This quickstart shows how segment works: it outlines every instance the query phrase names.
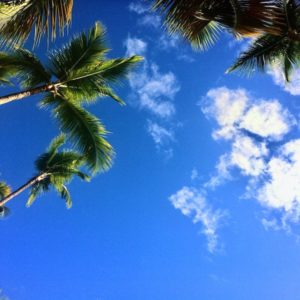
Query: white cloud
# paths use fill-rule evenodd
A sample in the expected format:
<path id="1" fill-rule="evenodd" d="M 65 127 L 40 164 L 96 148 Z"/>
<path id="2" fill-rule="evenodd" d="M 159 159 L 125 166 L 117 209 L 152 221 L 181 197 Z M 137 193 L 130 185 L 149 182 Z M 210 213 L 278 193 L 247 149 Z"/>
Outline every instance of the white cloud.
<path id="1" fill-rule="evenodd" d="M 276 99 L 271 101 L 261 101 L 257 104 L 251 105 L 249 109 L 243 118 L 241 124 L 240 122 L 240 127 L 253 133 L 265 138 L 270 138 L 276 140 L 281 140 L 283 136 L 289 132 L 291 128 L 295 123 L 294 119 L 288 111 L 282 107 L 280 103 Z"/>
<path id="2" fill-rule="evenodd" d="M 232 146 L 232 150 L 229 156 L 230 160 L 228 162 L 229 165 L 238 167 L 244 175 L 251 176 L 256 176 L 261 175 L 265 168 L 265 162 L 264 157 L 268 156 L 268 150 L 265 143 L 260 143 L 246 136 L 240 136 L 235 139 Z"/>
<path id="3" fill-rule="evenodd" d="M 158 117 L 163 118 L 169 118 L 174 115 L 176 110 L 173 101 L 172 101 L 177 93 L 180 89 L 179 85 L 175 76 L 172 72 L 164 73 L 160 73 L 157 64 L 149 64 L 145 62 L 142 71 L 131 74 L 130 79 L 130 85 L 136 96 L 139 100 L 139 104 L 140 108 L 147 110 Z"/>
<path id="4" fill-rule="evenodd" d="M 294 96 L 300 95 L 300 69 L 296 69 L 293 73 L 291 77 L 291 81 L 288 83 L 286 83 L 283 72 L 282 72 L 281 68 L 275 66 L 271 69 L 269 69 L 267 73 L 272 77 L 274 83 L 279 86 L 285 91 L 289 93 Z"/>
<path id="5" fill-rule="evenodd" d="M 147 50 L 147 43 L 141 39 L 128 37 L 125 41 L 124 43 L 126 48 L 126 56 L 139 55 L 140 55 L 144 56 Z"/>
<path id="6" fill-rule="evenodd" d="M 299 213 L 300 203 L 300 139 L 289 141 L 279 149 L 279 154 L 271 158 L 268 164 L 266 172 L 268 175 L 267 179 L 260 188 L 257 193 L 257 199 L 264 205 L 271 208 L 282 209 L 286 212 L 293 212 L 293 214 Z"/>
<path id="7" fill-rule="evenodd" d="M 148 123 L 148 133 L 150 134 L 154 141 L 157 146 L 160 147 L 165 145 L 172 141 L 174 141 L 174 135 L 173 131 L 162 126 L 156 123 L 149 120 Z"/>
<path id="8" fill-rule="evenodd" d="M 207 93 L 206 102 L 202 110 L 208 117 L 215 119 L 219 127 L 218 129 L 213 132 L 213 136 L 216 140 L 222 138 L 227 140 L 234 139 L 237 134 L 240 136 L 242 131 L 246 131 L 270 140 L 281 140 L 291 129 L 296 123 L 296 121 L 288 111 L 282 107 L 278 100 L 269 100 L 255 99 L 244 89 L 231 90 L 225 87 L 212 89 Z"/>
<path id="9" fill-rule="evenodd" d="M 212 89 L 207 93 L 207 100 L 202 110 L 204 114 L 216 120 L 220 128 L 213 133 L 213 137 L 217 139 L 220 138 L 231 139 L 236 131 L 235 127 L 241 120 L 243 116 L 248 105 L 249 98 L 245 90 L 241 89 L 235 90 L 231 90 L 225 87 L 220 88 Z"/>
<path id="10" fill-rule="evenodd" d="M 217 232 L 220 226 L 220 223 L 226 214 L 220 210 L 213 210 L 208 204 L 206 199 L 204 195 L 194 188 L 184 187 L 173 195 L 169 197 L 169 199 L 174 207 L 179 210 L 180 210 L 182 214 L 193 219 L 193 223 L 201 223 L 203 227 L 202 233 L 207 237 L 207 243 L 208 251 L 212 253 L 216 252 L 219 248 L 219 238 Z"/>

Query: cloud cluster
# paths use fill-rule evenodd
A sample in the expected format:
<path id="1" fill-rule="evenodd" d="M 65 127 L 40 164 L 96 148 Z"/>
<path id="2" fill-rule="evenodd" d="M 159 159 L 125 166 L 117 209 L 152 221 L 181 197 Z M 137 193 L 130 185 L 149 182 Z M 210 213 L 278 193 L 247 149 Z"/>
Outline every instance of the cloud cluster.
<path id="1" fill-rule="evenodd" d="M 227 214 L 223 211 L 219 210 L 215 210 L 208 204 L 206 199 L 204 195 L 198 190 L 194 188 L 188 187 L 184 187 L 178 191 L 174 194 L 169 197 L 169 199 L 172 204 L 176 209 L 180 210 L 182 214 L 193 219 L 193 223 L 199 223 L 203 226 L 202 233 L 206 236 L 207 240 L 207 245 L 209 253 L 213 253 L 219 250 L 220 246 L 218 242 L 219 238 L 218 237 L 217 230 L 219 229 L 221 221 Z"/>
<path id="2" fill-rule="evenodd" d="M 213 138 L 227 140 L 230 144 L 230 150 L 221 156 L 217 165 L 217 175 L 213 177 L 206 184 L 206 188 L 215 188 L 226 180 L 231 179 L 231 170 L 235 169 L 239 171 L 242 176 L 246 176 L 250 180 L 247 189 L 247 195 L 258 200 L 263 206 L 269 209 L 280 211 L 281 217 L 280 223 L 286 228 L 287 221 L 297 222 L 300 218 L 300 139 L 286 140 L 287 135 L 297 123 L 293 115 L 276 100 L 254 99 L 245 89 L 233 90 L 223 87 L 210 90 L 207 95 L 203 110 L 206 115 L 216 121 L 217 127 L 213 134 Z M 279 225 L 265 219 L 263 223 L 269 227 L 274 224 L 275 230 Z"/>

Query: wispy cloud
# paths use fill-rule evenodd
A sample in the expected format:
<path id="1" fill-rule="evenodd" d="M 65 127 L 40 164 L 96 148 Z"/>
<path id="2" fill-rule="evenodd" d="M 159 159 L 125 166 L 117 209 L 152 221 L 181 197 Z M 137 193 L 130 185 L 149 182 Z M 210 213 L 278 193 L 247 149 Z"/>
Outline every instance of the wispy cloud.
<path id="1" fill-rule="evenodd" d="M 157 15 L 151 14 L 147 14 L 142 17 L 139 18 L 138 23 L 140 25 L 152 27 L 156 29 L 160 27 L 161 27 L 161 18 Z"/>
<path id="2" fill-rule="evenodd" d="M 149 133 L 152 137 L 155 143 L 158 147 L 164 146 L 168 144 L 173 141 L 174 141 L 174 135 L 173 131 L 162 126 L 155 122 L 148 120 L 148 126 L 147 128 Z"/>
<path id="3" fill-rule="evenodd" d="M 174 207 L 179 210 L 180 210 L 182 214 L 192 219 L 193 223 L 199 223 L 203 226 L 202 233 L 207 237 L 207 248 L 210 253 L 214 253 L 218 250 L 220 250 L 220 246 L 218 234 L 217 232 L 226 215 L 226 212 L 219 210 L 214 210 L 207 202 L 205 195 L 197 189 L 189 187 L 184 187 L 178 191 L 174 194 L 169 197 L 169 199 Z"/>
<path id="4" fill-rule="evenodd" d="M 151 11 L 151 7 L 145 3 L 139 2 L 131 2 L 128 7 L 130 11 L 135 13 L 140 16 L 139 17 L 138 22 L 139 25 L 148 26 L 152 27 L 157 28 L 161 26 L 161 20 L 160 16 L 156 14 Z"/>
<path id="5" fill-rule="evenodd" d="M 131 2 L 128 7 L 129 10 L 138 14 L 143 14 L 149 11 L 149 6 L 148 6 L 144 3 L 141 2 L 141 1 L 137 1 L 135 2 Z"/>
<path id="6" fill-rule="evenodd" d="M 132 92 L 132 97 L 136 106 L 141 110 L 150 113 L 151 115 L 147 125 L 147 130 L 154 142 L 157 149 L 165 153 L 169 159 L 173 153 L 171 146 L 171 142 L 175 141 L 174 132 L 174 124 L 173 120 L 176 113 L 176 108 L 173 100 L 180 89 L 180 86 L 176 77 L 173 72 L 160 72 L 159 67 L 154 63 L 150 61 L 145 57 L 145 60 L 139 71 L 134 72 L 130 74 L 129 81 Z M 147 44 L 144 40 L 134 37 L 128 37 L 124 43 L 128 55 L 135 53 L 146 56 L 147 52 Z"/>

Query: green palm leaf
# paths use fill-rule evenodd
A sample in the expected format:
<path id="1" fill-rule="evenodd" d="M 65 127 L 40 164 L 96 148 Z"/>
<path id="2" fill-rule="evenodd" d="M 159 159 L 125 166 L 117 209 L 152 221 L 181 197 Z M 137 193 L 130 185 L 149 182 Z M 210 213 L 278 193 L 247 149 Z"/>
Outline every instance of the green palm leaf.
<path id="1" fill-rule="evenodd" d="M 120 83 L 120 80 L 123 79 L 142 58 L 138 56 L 134 56 L 124 59 L 116 59 L 106 60 L 98 63 L 96 67 L 83 68 L 79 70 L 75 70 L 69 74 L 59 89 L 59 92 L 66 97 L 72 99 L 78 103 L 93 101 L 100 97 L 107 96 L 115 100 L 121 104 L 125 103 L 117 96 L 109 85 L 112 83 Z"/>
<path id="2" fill-rule="evenodd" d="M 49 57 L 51 64 L 51 68 L 52 72 L 59 80 L 63 80 L 73 78 L 72 74 L 77 72 L 82 69 L 86 70 L 92 67 L 93 68 L 103 60 L 105 55 L 108 51 L 105 41 L 105 31 L 98 21 L 93 28 L 89 30 L 87 34 L 83 33 L 79 35 L 74 37 L 69 44 L 65 45 L 61 50 L 54 51 L 50 53 Z"/>
<path id="3" fill-rule="evenodd" d="M 107 133 L 103 126 L 97 118 L 83 109 L 72 101 L 68 99 L 65 99 L 59 96 L 54 96 L 48 95 L 42 102 L 42 107 L 53 107 L 53 115 L 59 122 L 61 130 L 67 133 L 74 146 L 84 155 L 84 158 L 87 165 L 92 172 L 104 171 L 110 168 L 112 163 L 112 158 L 114 153 L 112 147 L 104 138 Z"/>
<path id="4" fill-rule="evenodd" d="M 34 88 L 40 84 L 44 84 L 49 83 L 51 79 L 51 75 L 36 56 L 30 51 L 23 49 L 19 48 L 9 53 L 0 53 L 0 70 L 6 71 L 6 80 L 8 80 L 12 77 L 17 77 L 24 88 Z"/>
<path id="5" fill-rule="evenodd" d="M 142 58 L 138 56 L 134 56 L 127 58 L 113 59 L 107 60 L 105 55 L 108 51 L 105 41 L 105 31 L 98 21 L 93 28 L 86 34 L 84 33 L 73 38 L 70 43 L 61 49 L 50 54 L 51 70 L 54 76 L 56 76 L 61 85 L 58 85 L 59 93 L 78 102 L 85 101 L 93 101 L 101 96 L 108 96 L 121 103 L 123 103 L 121 99 L 114 93 L 110 86 L 111 83 L 116 83 L 123 79 Z"/>

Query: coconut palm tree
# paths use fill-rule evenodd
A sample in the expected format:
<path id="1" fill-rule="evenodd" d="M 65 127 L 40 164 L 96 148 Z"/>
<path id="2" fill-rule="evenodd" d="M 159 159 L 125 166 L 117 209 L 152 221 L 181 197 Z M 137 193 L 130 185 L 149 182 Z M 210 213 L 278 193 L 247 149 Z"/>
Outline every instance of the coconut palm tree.
<path id="1" fill-rule="evenodd" d="M 253 42 L 245 53 L 244 52 L 241 56 L 229 71 L 232 71 L 238 68 L 243 68 L 249 71 L 256 67 L 264 70 L 266 66 L 281 60 L 281 65 L 284 69 L 287 81 L 292 69 L 299 64 L 300 20 L 300 5 L 299 0 L 156 0 L 153 7 L 165 16 L 165 22 L 172 33 L 178 33 L 188 40 L 196 47 L 202 49 L 206 49 L 216 41 L 220 31 L 224 30 L 228 31 L 238 37 L 253 37 Z"/>
<path id="2" fill-rule="evenodd" d="M 88 181 L 90 177 L 83 172 L 82 173 L 81 168 L 84 164 L 84 159 L 79 153 L 69 150 L 63 150 L 59 151 L 65 141 L 64 135 L 60 135 L 52 141 L 46 152 L 41 155 L 35 162 L 36 173 L 32 178 L 19 188 L 13 192 L 6 190 L 0 202 L 0 208 L 4 211 L 4 205 L 13 199 L 25 190 L 30 189 L 29 198 L 27 202 L 27 206 L 31 205 L 39 195 L 50 190 L 52 188 L 57 191 L 62 199 L 65 200 L 67 208 L 72 207 L 72 202 L 71 197 L 66 185 L 72 180 L 74 176 L 77 176 L 83 180 Z M 0 193 L 1 191 L 1 185 L 0 187 Z"/>
<path id="3" fill-rule="evenodd" d="M 59 33 L 63 34 L 65 29 L 70 25 L 72 14 L 73 0 L 0 0 L 0 36 L 4 45 L 20 44 L 24 43 L 28 37 L 33 27 L 35 32 L 34 36 L 36 44 L 38 43 L 42 35 L 46 34 L 53 39 L 56 37 L 56 29 L 59 28 Z"/>
<path id="4" fill-rule="evenodd" d="M 20 48 L 8 53 L 0 53 L 0 83 L 7 84 L 11 78 L 17 78 L 24 90 L 16 93 L 0 97 L 0 105 L 10 102 L 23 100 L 30 96 L 38 94 L 44 95 L 39 106 L 51 109 L 54 117 L 59 121 L 60 129 L 68 134 L 70 140 L 85 156 L 89 168 L 94 172 L 105 170 L 110 167 L 113 153 L 111 145 L 105 140 L 106 130 L 97 117 L 91 114 L 84 108 L 85 104 L 93 103 L 99 98 L 108 96 L 122 104 L 124 103 L 114 92 L 110 85 L 118 83 L 123 79 L 136 63 L 140 61 L 142 57 L 134 56 L 128 58 L 108 59 L 106 55 L 108 51 L 105 41 L 105 32 L 100 23 L 96 23 L 94 27 L 88 32 L 75 37 L 60 50 L 52 51 L 49 55 L 49 60 L 47 64 L 43 64 L 32 52 Z"/>

